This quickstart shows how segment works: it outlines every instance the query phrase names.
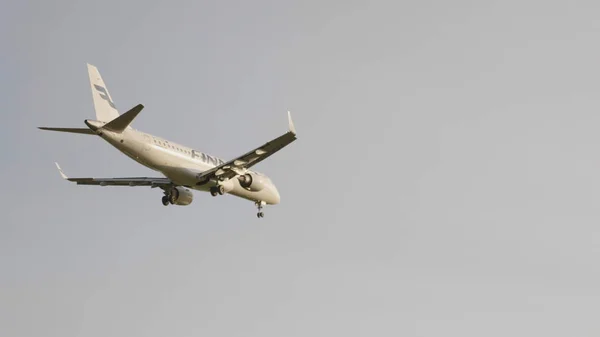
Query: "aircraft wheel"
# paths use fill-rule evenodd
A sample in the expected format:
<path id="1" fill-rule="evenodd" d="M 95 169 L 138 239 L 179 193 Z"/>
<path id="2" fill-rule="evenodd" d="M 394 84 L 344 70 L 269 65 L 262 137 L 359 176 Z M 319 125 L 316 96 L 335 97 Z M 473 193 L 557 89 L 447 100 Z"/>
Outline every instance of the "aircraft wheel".
<path id="1" fill-rule="evenodd" d="M 262 211 L 263 205 L 261 201 L 256 201 L 255 204 L 256 205 L 258 210 L 257 217 L 260 218 L 264 217 L 264 213 Z"/>
<path id="2" fill-rule="evenodd" d="M 223 195 L 225 192 L 224 186 L 220 185 L 217 187 L 217 191 L 219 195 Z"/>
<path id="3" fill-rule="evenodd" d="M 169 198 L 168 200 L 167 196 L 163 196 L 162 199 L 162 203 L 164 206 L 168 206 L 169 204 Z"/>
<path id="4" fill-rule="evenodd" d="M 217 196 L 218 192 L 216 188 L 215 187 L 211 187 L 210 190 L 210 192 L 213 197 Z"/>

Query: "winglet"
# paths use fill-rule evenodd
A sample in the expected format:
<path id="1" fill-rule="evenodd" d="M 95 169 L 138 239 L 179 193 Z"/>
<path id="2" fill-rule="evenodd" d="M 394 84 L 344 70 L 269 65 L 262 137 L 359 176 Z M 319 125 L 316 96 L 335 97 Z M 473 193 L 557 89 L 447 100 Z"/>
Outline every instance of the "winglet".
<path id="1" fill-rule="evenodd" d="M 60 167 L 58 163 L 55 162 L 55 164 L 60 174 L 63 179 L 67 180 L 68 178 L 64 173 Z"/>
<path id="2" fill-rule="evenodd" d="M 295 135 L 296 135 L 296 131 L 293 123 L 290 111 L 288 111 L 288 117 L 289 131 Z"/>

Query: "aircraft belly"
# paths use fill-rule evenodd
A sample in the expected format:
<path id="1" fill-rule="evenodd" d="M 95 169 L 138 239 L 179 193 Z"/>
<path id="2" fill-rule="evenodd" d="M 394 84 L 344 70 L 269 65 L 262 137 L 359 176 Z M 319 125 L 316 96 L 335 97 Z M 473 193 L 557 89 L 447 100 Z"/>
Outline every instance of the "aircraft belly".
<path id="1" fill-rule="evenodd" d="M 250 191 L 240 186 L 236 178 L 235 180 L 235 186 L 233 190 L 228 193 L 238 197 L 253 201 L 263 201 L 269 204 L 275 204 L 279 203 L 279 195 L 274 186 L 266 186 L 263 190 L 259 191 Z"/>
<path id="2" fill-rule="evenodd" d="M 202 171 L 195 168 L 191 167 L 180 166 L 176 164 L 172 164 L 164 166 L 158 168 L 163 174 L 174 182 L 179 185 L 188 186 L 195 188 L 197 181 L 197 175 L 201 173 Z"/>

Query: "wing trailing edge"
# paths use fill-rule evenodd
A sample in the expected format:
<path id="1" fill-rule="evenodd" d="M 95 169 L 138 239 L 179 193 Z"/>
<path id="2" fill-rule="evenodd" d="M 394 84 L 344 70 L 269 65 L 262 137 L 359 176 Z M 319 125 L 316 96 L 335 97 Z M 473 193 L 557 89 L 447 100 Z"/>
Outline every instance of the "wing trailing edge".
<path id="1" fill-rule="evenodd" d="M 167 178 L 157 177 L 135 177 L 113 178 L 94 178 L 90 177 L 82 178 L 71 178 L 66 175 L 61 168 L 58 163 L 54 162 L 62 179 L 75 183 L 78 185 L 86 185 L 109 186 L 129 186 L 131 187 L 140 186 L 159 187 L 164 189 L 174 185 L 171 180 Z"/>

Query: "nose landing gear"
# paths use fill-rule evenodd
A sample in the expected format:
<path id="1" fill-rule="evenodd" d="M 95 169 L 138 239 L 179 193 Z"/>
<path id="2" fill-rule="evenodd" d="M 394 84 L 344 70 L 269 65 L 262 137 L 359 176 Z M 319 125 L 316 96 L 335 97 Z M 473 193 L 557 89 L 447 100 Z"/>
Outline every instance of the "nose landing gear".
<path id="1" fill-rule="evenodd" d="M 258 210 L 257 215 L 258 218 L 262 218 L 264 217 L 264 213 L 262 211 L 263 205 L 266 204 L 262 201 L 259 201 L 255 202 L 255 206 L 256 205 Z"/>

